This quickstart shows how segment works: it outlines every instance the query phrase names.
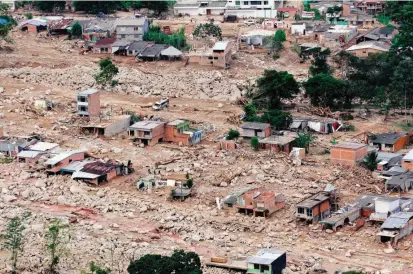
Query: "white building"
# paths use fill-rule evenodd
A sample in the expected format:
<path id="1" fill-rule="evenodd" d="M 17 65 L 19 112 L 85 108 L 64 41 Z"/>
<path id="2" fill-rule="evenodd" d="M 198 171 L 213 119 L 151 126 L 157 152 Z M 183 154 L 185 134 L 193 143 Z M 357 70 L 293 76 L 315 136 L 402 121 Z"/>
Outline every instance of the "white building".
<path id="1" fill-rule="evenodd" d="M 291 34 L 296 35 L 305 35 L 306 33 L 306 23 L 304 22 L 296 22 L 291 24 Z"/>
<path id="2" fill-rule="evenodd" d="M 10 11 L 14 11 L 15 9 L 15 1 L 13 0 L 1 0 L 0 3 L 4 3 L 9 5 L 10 8 L 9 9 Z"/>
<path id="3" fill-rule="evenodd" d="M 240 18 L 277 18 L 277 8 L 283 6 L 283 0 L 250 0 L 246 1 L 226 0 L 179 0 L 174 7 L 174 15 L 188 15 L 192 16 L 197 15 L 235 15 Z"/>

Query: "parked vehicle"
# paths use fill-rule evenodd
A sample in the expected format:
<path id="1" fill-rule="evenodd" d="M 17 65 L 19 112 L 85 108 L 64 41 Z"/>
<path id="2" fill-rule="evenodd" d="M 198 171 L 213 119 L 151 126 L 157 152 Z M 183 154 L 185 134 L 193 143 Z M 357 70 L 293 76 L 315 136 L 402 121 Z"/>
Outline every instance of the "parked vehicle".
<path id="1" fill-rule="evenodd" d="M 255 25 L 256 23 L 254 20 L 250 19 L 245 21 L 244 20 L 244 24 L 248 26 Z"/>
<path id="2" fill-rule="evenodd" d="M 169 98 L 164 98 L 166 99 L 161 99 L 160 101 L 153 104 L 152 108 L 157 111 L 160 110 L 164 109 L 165 107 L 169 107 Z"/>

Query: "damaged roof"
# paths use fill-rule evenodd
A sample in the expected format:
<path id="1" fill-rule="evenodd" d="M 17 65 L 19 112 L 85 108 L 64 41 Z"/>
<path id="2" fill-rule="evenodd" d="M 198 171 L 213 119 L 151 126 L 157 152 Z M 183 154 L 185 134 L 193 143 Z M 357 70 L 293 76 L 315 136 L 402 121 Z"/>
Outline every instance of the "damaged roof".
<path id="1" fill-rule="evenodd" d="M 304 200 L 297 204 L 296 203 L 296 207 L 311 208 L 312 208 L 317 205 L 324 202 L 325 201 L 329 200 L 329 194 L 324 192 L 319 192 L 308 198 Z"/>
<path id="2" fill-rule="evenodd" d="M 241 126 L 242 129 L 258 129 L 263 130 L 271 126 L 267 123 L 251 122 L 244 122 Z"/>
<path id="3" fill-rule="evenodd" d="M 33 145 L 29 146 L 29 149 L 33 151 L 46 151 L 59 147 L 59 145 L 55 143 L 42 142 L 38 142 Z"/>
<path id="4" fill-rule="evenodd" d="M 165 122 L 159 121 L 143 120 L 145 121 L 140 121 L 136 123 L 131 126 L 130 125 L 130 129 L 143 130 L 151 130 L 161 125 L 165 124 Z"/>
<path id="5" fill-rule="evenodd" d="M 112 171 L 117 167 L 118 167 L 118 165 L 113 163 L 107 163 L 96 161 L 96 162 L 85 164 L 83 168 L 82 167 L 81 172 L 89 173 L 97 175 L 104 175 Z"/>
<path id="6" fill-rule="evenodd" d="M 389 216 L 384 222 L 381 227 L 381 229 L 399 229 L 404 227 L 413 217 L 413 213 L 411 212 L 398 212 Z"/>
<path id="7" fill-rule="evenodd" d="M 400 133 L 392 132 L 394 133 L 390 133 L 378 134 L 373 137 L 375 138 L 370 138 L 369 141 L 374 143 L 385 144 L 393 144 L 402 137 L 406 136 L 406 134 L 404 133 Z"/>
<path id="8" fill-rule="evenodd" d="M 259 140 L 259 143 L 265 144 L 276 145 L 285 145 L 290 143 L 297 139 L 297 136 L 284 136 L 272 135 L 268 137 L 261 140 Z"/>
<path id="9" fill-rule="evenodd" d="M 273 249 L 269 249 L 265 248 L 267 249 L 261 249 L 255 256 L 248 258 L 248 263 L 255 264 L 265 265 L 269 265 L 286 253 L 287 252 L 279 250 Z"/>

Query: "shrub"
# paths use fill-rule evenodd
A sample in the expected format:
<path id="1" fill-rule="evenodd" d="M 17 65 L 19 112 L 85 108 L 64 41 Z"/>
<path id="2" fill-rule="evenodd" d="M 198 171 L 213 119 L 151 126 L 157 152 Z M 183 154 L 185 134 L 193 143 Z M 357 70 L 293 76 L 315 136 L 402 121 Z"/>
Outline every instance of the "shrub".
<path id="1" fill-rule="evenodd" d="M 231 129 L 230 129 L 226 137 L 226 140 L 235 140 L 239 138 L 240 136 L 240 135 L 239 131 Z"/>
<path id="2" fill-rule="evenodd" d="M 251 138 L 250 143 L 254 150 L 258 150 L 259 148 L 259 142 L 258 137 L 255 136 Z"/>

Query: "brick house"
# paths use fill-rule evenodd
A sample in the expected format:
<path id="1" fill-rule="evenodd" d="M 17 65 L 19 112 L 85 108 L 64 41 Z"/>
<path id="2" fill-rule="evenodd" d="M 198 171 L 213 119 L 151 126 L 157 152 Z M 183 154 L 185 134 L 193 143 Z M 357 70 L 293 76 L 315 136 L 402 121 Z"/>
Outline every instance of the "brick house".
<path id="1" fill-rule="evenodd" d="M 85 164 L 81 170 L 75 171 L 72 175 L 72 179 L 81 180 L 85 182 L 97 185 L 104 182 L 108 182 L 113 179 L 117 177 L 122 172 L 120 167 L 118 164 L 101 162 L 97 161 L 95 162 Z"/>
<path id="2" fill-rule="evenodd" d="M 251 138 L 255 136 L 259 138 L 265 138 L 270 136 L 271 134 L 271 128 L 270 124 L 266 123 L 250 122 L 244 122 L 241 126 L 241 131 L 240 133 L 241 137 L 246 138 Z"/>
<path id="3" fill-rule="evenodd" d="M 384 53 L 389 51 L 391 47 L 389 43 L 378 41 L 366 41 L 352 46 L 347 49 L 346 51 L 356 56 L 361 57 L 367 57 L 372 54 L 380 53 Z"/>
<path id="4" fill-rule="evenodd" d="M 290 153 L 292 150 L 293 145 L 292 144 L 295 139 L 297 139 L 297 136 L 284 136 L 272 135 L 264 139 L 260 140 L 259 139 L 260 148 L 272 151 Z"/>
<path id="5" fill-rule="evenodd" d="M 213 54 L 213 66 L 221 67 L 222 68 L 226 68 L 229 64 L 231 61 L 231 45 L 230 41 L 220 41 L 216 42 L 212 50 Z"/>
<path id="6" fill-rule="evenodd" d="M 296 205 L 296 214 L 295 214 L 298 219 L 303 219 L 309 222 L 315 223 L 329 217 L 330 213 L 331 204 L 330 203 L 330 197 L 329 193 L 325 192 L 320 192 L 315 194 L 310 197 L 305 199 Z"/>
<path id="7" fill-rule="evenodd" d="M 157 121 L 151 121 L 146 120 L 140 121 L 136 123 L 129 127 L 128 131 L 130 136 L 137 140 L 142 144 L 152 146 L 164 140 L 165 138 L 165 122 Z"/>
<path id="8" fill-rule="evenodd" d="M 21 151 L 16 155 L 18 162 L 22 162 L 26 163 L 33 164 L 37 163 L 43 153 L 39 151 Z"/>
<path id="9" fill-rule="evenodd" d="M 94 89 L 88 89 L 88 90 L 80 92 L 77 95 L 77 103 L 78 115 L 83 116 L 96 117 L 100 117 L 100 94 L 98 90 Z"/>
<path id="10" fill-rule="evenodd" d="M 94 44 L 93 49 L 93 53 L 100 53 L 111 54 L 112 52 L 112 45 L 115 43 L 116 39 L 117 38 L 104 38 L 99 40 Z"/>
<path id="11" fill-rule="evenodd" d="M 237 198 L 237 206 L 238 212 L 246 214 L 253 214 L 254 217 L 260 216 L 265 217 L 269 217 L 273 213 L 278 210 L 279 210 L 285 206 L 285 203 L 282 195 L 278 194 L 278 195 L 273 192 L 260 188 L 252 189 L 244 193 Z"/>
<path id="12" fill-rule="evenodd" d="M 53 173 L 55 174 L 61 171 L 59 170 L 66 165 L 74 161 L 77 161 L 84 160 L 85 152 L 81 150 L 71 150 L 73 151 L 69 151 L 61 152 L 61 153 L 46 161 L 45 164 L 48 173 Z"/>
<path id="13" fill-rule="evenodd" d="M 202 130 L 199 130 L 190 128 L 190 121 L 178 120 L 170 122 L 165 125 L 165 142 L 181 143 L 186 146 L 189 146 L 200 142 L 202 138 Z"/>
<path id="14" fill-rule="evenodd" d="M 378 134 L 370 136 L 369 136 L 368 140 L 368 144 L 371 146 L 377 146 L 380 151 L 395 152 L 403 148 L 407 145 L 409 144 L 409 138 L 408 134 L 404 133 L 391 132 L 389 133 Z"/>
<path id="15" fill-rule="evenodd" d="M 331 146 L 330 151 L 330 155 L 332 163 L 341 165 L 354 166 L 367 155 L 367 145 L 358 143 L 344 142 Z"/>

